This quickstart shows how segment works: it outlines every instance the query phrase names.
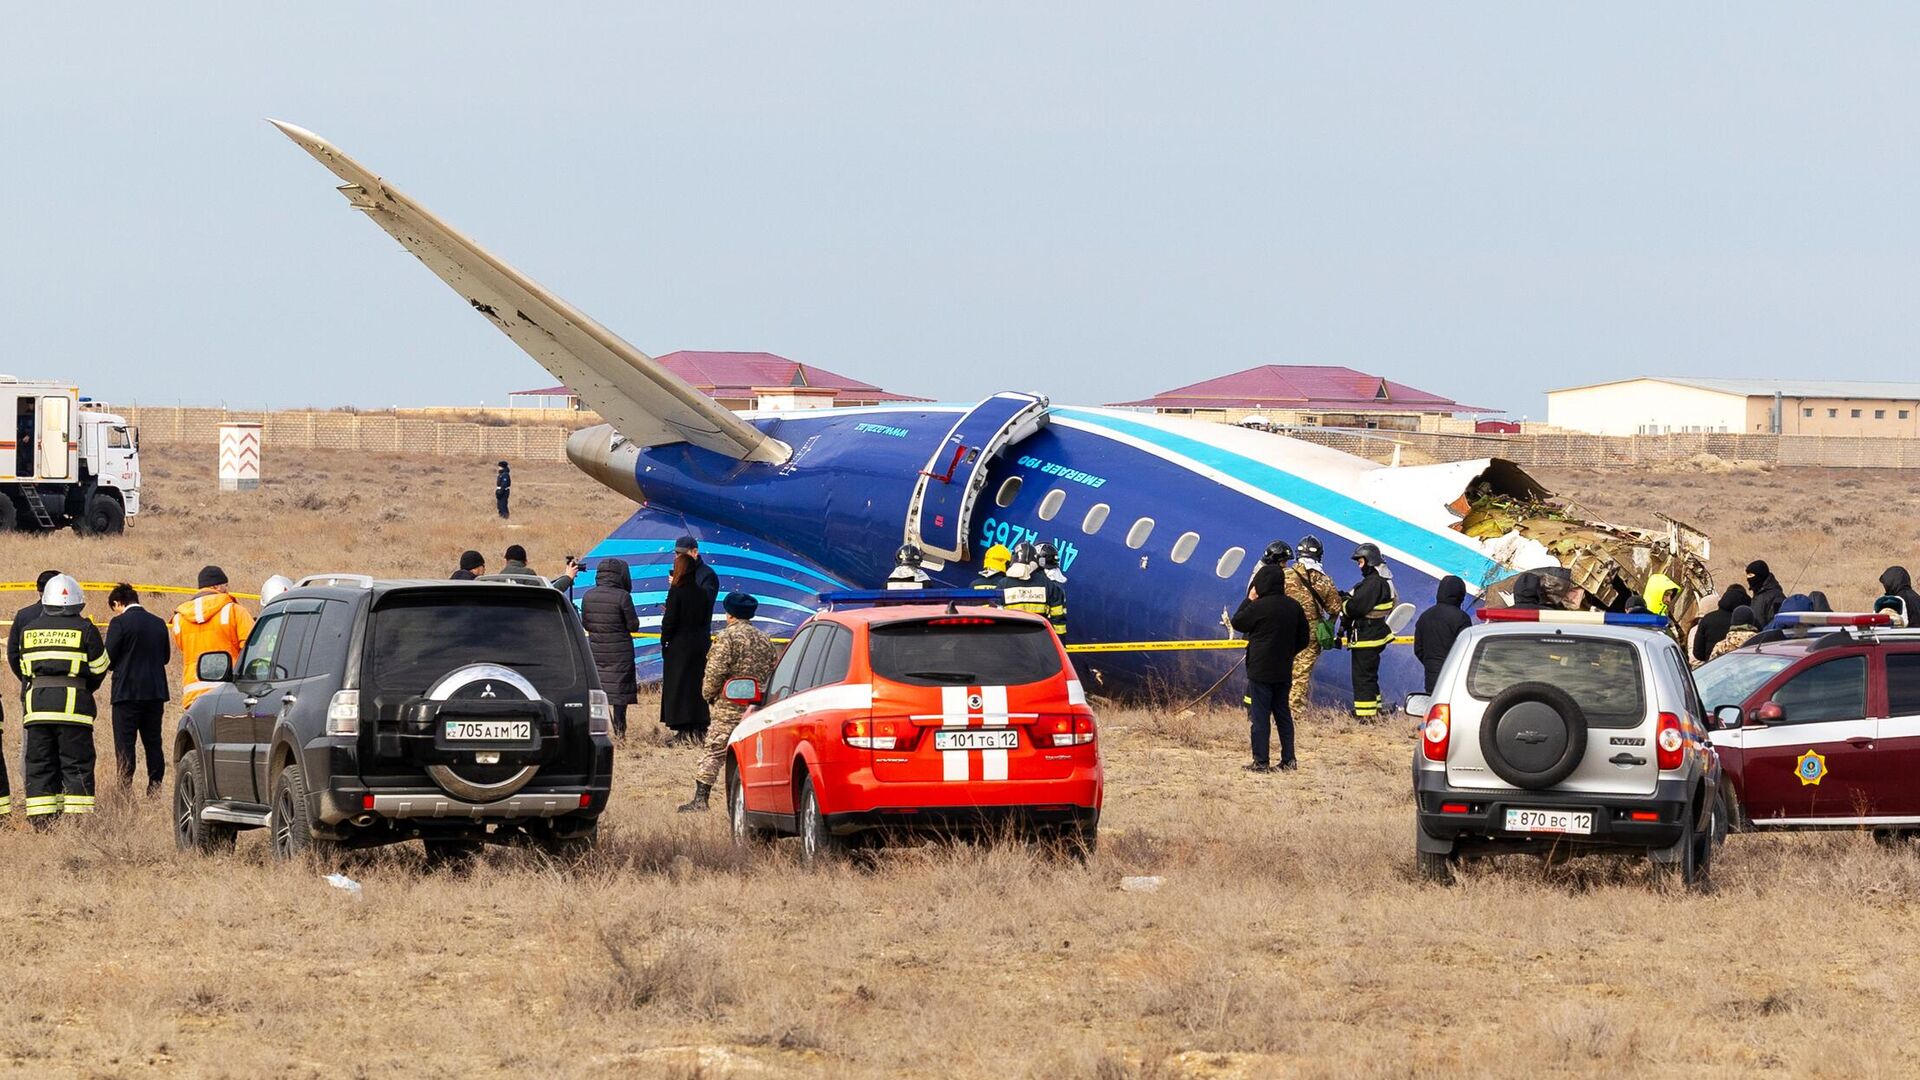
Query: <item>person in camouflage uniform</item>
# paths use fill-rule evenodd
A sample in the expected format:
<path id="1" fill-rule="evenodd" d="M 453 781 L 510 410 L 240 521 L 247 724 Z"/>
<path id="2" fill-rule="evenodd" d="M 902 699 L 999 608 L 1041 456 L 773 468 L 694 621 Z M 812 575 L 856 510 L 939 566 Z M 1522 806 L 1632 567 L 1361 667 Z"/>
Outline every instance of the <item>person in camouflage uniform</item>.
<path id="1" fill-rule="evenodd" d="M 738 591 L 727 594 L 722 604 L 728 619 L 722 631 L 715 637 L 706 664 L 701 694 L 710 705 L 711 719 L 697 770 L 694 797 L 677 809 L 681 813 L 707 811 L 710 793 L 726 756 L 730 738 L 746 707 L 725 699 L 723 691 L 727 681 L 739 678 L 753 678 L 764 691 L 778 660 L 779 650 L 769 637 L 753 627 L 751 621 L 757 609 L 757 601 L 752 595 Z"/>
<path id="2" fill-rule="evenodd" d="M 1298 545 L 1298 558 L 1284 570 L 1284 593 L 1302 606 L 1310 625 L 1331 618 L 1337 618 L 1341 603 L 1339 589 L 1320 566 L 1323 549 L 1317 537 L 1307 536 Z M 1294 657 L 1289 709 L 1297 719 L 1308 704 L 1311 674 L 1322 651 L 1317 638 L 1310 633 L 1306 646 Z"/>

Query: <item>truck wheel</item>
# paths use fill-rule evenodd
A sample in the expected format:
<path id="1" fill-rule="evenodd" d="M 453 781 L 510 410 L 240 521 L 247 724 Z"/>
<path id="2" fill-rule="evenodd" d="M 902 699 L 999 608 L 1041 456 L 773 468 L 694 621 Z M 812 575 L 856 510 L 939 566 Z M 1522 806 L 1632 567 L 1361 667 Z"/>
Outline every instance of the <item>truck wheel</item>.
<path id="1" fill-rule="evenodd" d="M 807 776 L 802 779 L 799 802 L 799 829 L 801 841 L 803 865 L 810 869 L 818 869 L 836 860 L 846 848 L 844 840 L 829 831 L 818 803 L 811 777 Z"/>
<path id="2" fill-rule="evenodd" d="M 0 532 L 12 532 L 21 528 L 19 507 L 10 496 L 0 493 Z"/>
<path id="3" fill-rule="evenodd" d="M 95 493 L 88 501 L 81 516 L 76 523 L 80 532 L 89 535 L 111 535 L 125 532 L 125 511 L 119 500 L 102 493 Z"/>
<path id="4" fill-rule="evenodd" d="M 206 804 L 207 788 L 202 761 L 197 750 L 191 748 L 176 761 L 173 799 L 176 846 L 178 850 L 210 855 L 230 852 L 234 849 L 238 830 L 233 825 L 205 822 L 200 816 Z"/>
<path id="5" fill-rule="evenodd" d="M 271 818 L 271 846 L 273 855 L 280 860 L 291 860 L 308 857 L 318 860 L 328 860 L 338 853 L 338 844 L 332 840 L 316 837 L 302 772 L 298 765 L 287 765 L 275 779 Z"/>

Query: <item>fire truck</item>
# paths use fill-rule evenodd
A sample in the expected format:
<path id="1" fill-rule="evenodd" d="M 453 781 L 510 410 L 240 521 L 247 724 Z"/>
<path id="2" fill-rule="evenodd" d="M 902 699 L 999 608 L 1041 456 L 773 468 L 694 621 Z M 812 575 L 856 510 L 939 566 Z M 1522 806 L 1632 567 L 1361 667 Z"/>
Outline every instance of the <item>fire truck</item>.
<path id="1" fill-rule="evenodd" d="M 72 528 L 81 533 L 112 534 L 123 532 L 129 519 L 139 514 L 140 469 L 137 430 L 121 416 L 93 408 L 71 384 L 0 376 L 0 417 L 12 416 L 11 430 L 0 430 L 0 531 Z"/>

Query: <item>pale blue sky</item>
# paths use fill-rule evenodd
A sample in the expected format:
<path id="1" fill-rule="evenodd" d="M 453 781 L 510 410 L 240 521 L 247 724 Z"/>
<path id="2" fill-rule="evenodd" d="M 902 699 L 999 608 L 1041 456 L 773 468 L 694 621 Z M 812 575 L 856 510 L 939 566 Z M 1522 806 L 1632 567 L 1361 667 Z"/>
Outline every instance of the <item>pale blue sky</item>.
<path id="1" fill-rule="evenodd" d="M 226 18 L 177 14 L 174 5 L 15 5 L 0 47 L 0 97 L 9 197 L 0 218 L 1 371 L 78 378 L 89 392 L 120 401 L 287 405 L 473 403 L 548 381 L 543 371 L 329 189 L 333 178 L 260 119 L 275 115 L 315 130 L 644 349 L 765 349 L 911 392 L 958 399 L 1029 387 L 1075 404 L 1121 400 L 1260 362 L 1344 363 L 1465 400 L 1540 416 L 1545 387 L 1644 373 L 1897 378 L 1914 372 L 1919 10 L 1912 5 L 1335 4 L 1135 5 L 708 4 L 428 5 L 225 5 Z"/>

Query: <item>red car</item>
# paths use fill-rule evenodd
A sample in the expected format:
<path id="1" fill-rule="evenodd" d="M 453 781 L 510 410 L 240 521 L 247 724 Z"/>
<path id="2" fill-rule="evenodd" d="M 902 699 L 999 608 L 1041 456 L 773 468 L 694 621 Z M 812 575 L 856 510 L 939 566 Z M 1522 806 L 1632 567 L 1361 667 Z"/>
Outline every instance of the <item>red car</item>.
<path id="1" fill-rule="evenodd" d="M 824 611 L 798 629 L 765 688 L 737 679 L 727 686 L 731 700 L 758 702 L 732 734 L 725 782 L 733 835 L 742 844 L 780 834 L 799 835 L 808 864 L 850 847 L 878 845 L 892 838 L 1011 829 L 1086 852 L 1095 845 L 1103 788 L 1095 718 L 1064 650 L 1046 618 L 1019 612 L 928 603 L 899 604 L 892 605 Z"/>
<path id="2" fill-rule="evenodd" d="M 1861 624 L 1884 616 L 1802 615 L 1838 628 L 1810 628 L 1809 636 L 1739 649 L 1712 661 L 1694 672 L 1698 690 L 1714 717 L 1713 742 L 1722 760 L 1733 826 L 1762 829 L 1825 827 L 1920 828 L 1920 669 L 1920 633 Z"/>

